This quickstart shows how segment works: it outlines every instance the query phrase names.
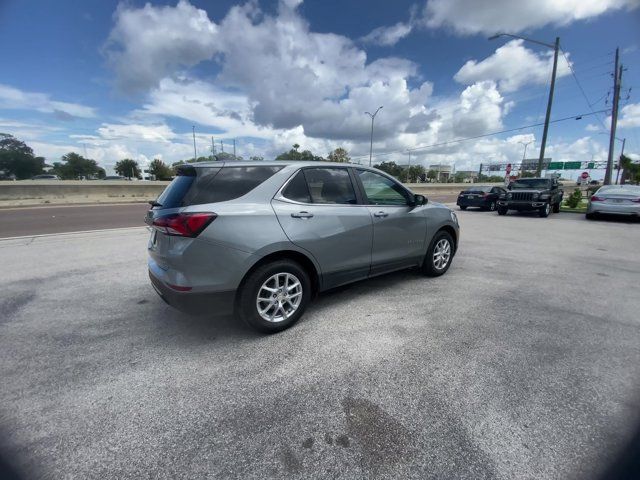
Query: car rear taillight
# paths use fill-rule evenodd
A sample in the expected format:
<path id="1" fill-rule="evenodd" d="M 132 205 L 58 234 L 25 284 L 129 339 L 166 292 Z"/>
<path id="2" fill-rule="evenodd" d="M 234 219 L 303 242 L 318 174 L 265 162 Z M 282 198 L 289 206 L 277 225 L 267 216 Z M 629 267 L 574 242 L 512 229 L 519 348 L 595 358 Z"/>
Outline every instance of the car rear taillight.
<path id="1" fill-rule="evenodd" d="M 605 199 L 601 197 L 599 197 L 595 195 L 593 195 L 590 200 L 593 202 L 596 201 L 604 201 Z"/>
<path id="2" fill-rule="evenodd" d="M 158 230 L 169 235 L 189 237 L 196 237 L 218 216 L 213 213 L 179 213 L 158 217 L 153 220 L 152 226 Z"/>

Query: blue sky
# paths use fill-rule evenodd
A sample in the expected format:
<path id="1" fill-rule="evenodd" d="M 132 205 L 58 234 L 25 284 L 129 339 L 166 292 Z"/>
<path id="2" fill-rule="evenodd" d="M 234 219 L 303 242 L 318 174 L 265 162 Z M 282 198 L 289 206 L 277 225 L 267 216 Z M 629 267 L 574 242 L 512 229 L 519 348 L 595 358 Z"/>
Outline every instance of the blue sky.
<path id="1" fill-rule="evenodd" d="M 376 120 L 375 153 L 378 159 L 405 163 L 412 148 L 412 162 L 455 164 L 457 169 L 476 169 L 479 163 L 517 161 L 528 141 L 527 158 L 536 156 L 543 128 L 537 127 L 461 142 L 456 140 L 538 123 L 544 118 L 552 51 L 536 45 L 508 39 L 486 40 L 493 32 L 502 31 L 550 42 L 557 36 L 584 90 L 585 98 L 561 55 L 552 119 L 610 109 L 614 49 L 620 47 L 624 72 L 618 137 L 627 139 L 626 152 L 640 158 L 640 2 L 636 0 L 543 0 L 514 2 L 505 0 L 333 1 L 172 2 L 60 1 L 55 2 L 6 0 L 0 3 L 0 44 L 5 45 L 0 82 L 0 131 L 17 135 L 52 163 L 69 150 L 88 155 L 109 169 L 121 158 L 135 158 L 143 164 L 156 157 L 169 162 L 193 156 L 192 125 L 196 127 L 198 155 L 209 155 L 212 136 L 229 147 L 235 137 L 239 155 L 269 158 L 297 143 L 322 155 L 341 145 L 357 158 L 368 156 L 370 122 L 364 112 L 385 105 Z M 602 160 L 606 159 L 608 113 L 552 124 L 546 151 L 555 160 Z M 454 141 L 442 148 L 429 146 Z"/>

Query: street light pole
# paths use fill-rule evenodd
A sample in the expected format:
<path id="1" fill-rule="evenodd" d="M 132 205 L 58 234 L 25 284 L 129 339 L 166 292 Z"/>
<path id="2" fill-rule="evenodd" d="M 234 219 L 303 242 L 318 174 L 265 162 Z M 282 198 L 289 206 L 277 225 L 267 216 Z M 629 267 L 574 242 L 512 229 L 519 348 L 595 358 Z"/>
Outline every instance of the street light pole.
<path id="1" fill-rule="evenodd" d="M 500 33 L 488 38 L 491 40 L 504 36 L 508 36 L 514 38 L 523 40 L 550 48 L 554 49 L 554 57 L 551 82 L 545 119 L 538 163 L 535 175 L 540 176 L 543 168 L 543 163 L 550 120 L 551 111 L 553 100 L 556 76 L 559 50 L 560 38 L 556 37 L 554 44 L 550 44 L 527 38 L 515 35 L 503 33 Z"/>
<path id="2" fill-rule="evenodd" d="M 371 127 L 370 148 L 370 156 L 369 165 L 371 168 L 372 162 L 372 151 L 373 137 L 374 121 L 375 117 L 378 113 L 383 107 L 384 106 L 380 106 L 375 112 L 375 113 L 371 114 L 370 112 L 363 112 L 366 114 L 370 116 L 371 118 Z"/>
<path id="3" fill-rule="evenodd" d="M 195 137 L 195 126 L 192 126 L 193 136 L 194 154 L 194 162 L 198 161 L 197 160 L 196 142 Z"/>
<path id="4" fill-rule="evenodd" d="M 520 170 L 520 174 L 522 177 L 522 173 L 524 170 L 524 162 L 526 157 L 526 153 L 527 147 L 529 144 L 533 143 L 533 140 L 532 140 L 528 142 L 524 142 L 520 141 L 518 142 L 519 144 L 524 145 L 524 149 L 521 163 Z"/>

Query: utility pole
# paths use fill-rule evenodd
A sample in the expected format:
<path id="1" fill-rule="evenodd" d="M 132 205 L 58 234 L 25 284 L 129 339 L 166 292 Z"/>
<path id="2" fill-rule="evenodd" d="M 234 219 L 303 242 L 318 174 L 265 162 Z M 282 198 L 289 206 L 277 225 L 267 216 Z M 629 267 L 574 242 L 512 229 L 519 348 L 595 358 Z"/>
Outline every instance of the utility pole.
<path id="1" fill-rule="evenodd" d="M 545 119 L 545 121 L 541 143 L 540 152 L 537 169 L 536 170 L 536 176 L 540 177 L 543 167 L 543 163 L 549 125 L 555 85 L 560 40 L 557 36 L 554 45 L 554 57 L 548 102 Z"/>
<path id="2" fill-rule="evenodd" d="M 236 157 L 236 141 L 234 137 L 233 142 L 233 156 Z"/>
<path id="3" fill-rule="evenodd" d="M 198 161 L 197 160 L 196 142 L 195 137 L 195 126 L 192 126 L 193 136 L 194 154 L 194 162 Z"/>
<path id="4" fill-rule="evenodd" d="M 370 112 L 364 112 L 371 117 L 371 127 L 370 148 L 370 156 L 369 164 L 370 168 L 372 165 L 372 151 L 373 135 L 374 123 L 375 117 L 378 113 L 383 107 L 384 106 L 380 106 L 372 115 Z"/>
<path id="5" fill-rule="evenodd" d="M 618 110 L 619 98 L 623 67 L 619 63 L 619 48 L 617 48 L 615 55 L 614 84 L 614 93 L 612 109 L 612 113 L 608 159 L 605 174 L 604 185 L 610 185 L 613 165 L 613 157 L 615 145 L 615 136 L 617 124 Z"/>
<path id="6" fill-rule="evenodd" d="M 223 140 L 222 139 L 220 140 L 221 152 L 224 152 L 223 144 Z"/>
<path id="7" fill-rule="evenodd" d="M 213 136 L 211 137 L 212 153 L 212 161 L 215 154 L 215 145 Z"/>
<path id="8" fill-rule="evenodd" d="M 616 178 L 616 184 L 619 184 L 619 180 L 621 168 L 621 164 L 622 158 L 624 154 L 624 150 L 626 141 L 626 138 L 623 139 L 621 154 L 620 155 L 618 166 Z"/>
<path id="9" fill-rule="evenodd" d="M 533 140 L 532 140 L 528 142 L 524 142 L 520 141 L 518 143 L 524 146 L 524 149 L 521 163 L 519 171 L 521 178 L 524 171 L 524 166 L 526 154 L 527 146 L 532 143 L 533 143 Z"/>

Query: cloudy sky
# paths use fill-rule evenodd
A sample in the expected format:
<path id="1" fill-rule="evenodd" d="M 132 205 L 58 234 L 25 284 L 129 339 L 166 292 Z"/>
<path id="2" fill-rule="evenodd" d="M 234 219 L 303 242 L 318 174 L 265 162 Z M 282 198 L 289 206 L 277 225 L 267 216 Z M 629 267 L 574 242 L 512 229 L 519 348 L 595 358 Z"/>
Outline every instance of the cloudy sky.
<path id="1" fill-rule="evenodd" d="M 510 32 L 550 43 L 559 35 L 564 55 L 560 55 L 553 120 L 584 114 L 581 120 L 560 121 L 551 125 L 546 155 L 557 161 L 607 159 L 609 113 L 592 113 L 610 109 L 614 49 L 620 47 L 624 72 L 618 137 L 627 139 L 626 152 L 640 155 L 640 0 L 356 0 L 204 1 L 154 2 L 94 0 L 86 1 L 0 1 L 0 44 L 4 45 L 0 85 L 0 131 L 20 137 L 51 162 L 70 151 L 86 154 L 108 169 L 125 156 L 145 163 L 156 157 L 171 162 L 193 156 L 192 125 L 196 129 L 198 155 L 209 155 L 212 137 L 228 151 L 235 138 L 239 155 L 271 158 L 296 143 L 322 156 L 341 145 L 356 159 L 368 163 L 370 120 L 364 113 L 383 105 L 375 124 L 374 161 L 409 162 L 427 164 L 442 162 L 455 164 L 457 169 L 476 169 L 480 163 L 518 161 L 528 141 L 527 157 L 536 157 L 543 128 L 531 125 L 543 122 L 553 53 L 543 46 L 506 38 L 489 41 L 487 37 L 497 32 Z M 505 130 L 513 131 L 465 141 L 459 140 Z"/>

